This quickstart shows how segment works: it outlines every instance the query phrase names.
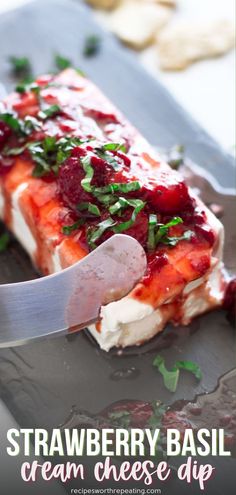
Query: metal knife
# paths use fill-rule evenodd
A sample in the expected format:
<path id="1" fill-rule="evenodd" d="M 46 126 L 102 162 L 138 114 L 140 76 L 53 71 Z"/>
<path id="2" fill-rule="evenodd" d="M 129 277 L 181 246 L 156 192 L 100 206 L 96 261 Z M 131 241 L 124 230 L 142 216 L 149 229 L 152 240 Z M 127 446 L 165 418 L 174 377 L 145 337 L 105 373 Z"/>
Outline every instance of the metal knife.
<path id="1" fill-rule="evenodd" d="M 142 247 L 135 239 L 123 234 L 116 234 L 83 259 L 72 266 L 55 274 L 29 281 L 12 284 L 6 284 L 0 285 L 0 347 L 7 347 L 19 345 L 42 337 L 53 336 L 81 329 L 99 320 L 99 314 L 101 306 L 124 297 L 144 274 L 146 267 L 146 256 Z"/>

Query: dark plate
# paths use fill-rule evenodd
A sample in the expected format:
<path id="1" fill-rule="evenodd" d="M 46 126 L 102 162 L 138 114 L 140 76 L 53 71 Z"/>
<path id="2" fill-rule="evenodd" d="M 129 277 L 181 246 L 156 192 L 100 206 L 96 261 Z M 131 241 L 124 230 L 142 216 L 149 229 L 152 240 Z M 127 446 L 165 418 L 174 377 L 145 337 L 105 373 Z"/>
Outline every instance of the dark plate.
<path id="1" fill-rule="evenodd" d="M 64 422 L 73 405 L 94 414 L 115 401 L 127 399 L 153 400 L 158 399 L 170 404 L 177 399 L 192 399 L 196 393 L 208 392 L 214 389 L 220 376 L 235 366 L 235 332 L 227 323 L 224 312 L 218 311 L 196 319 L 189 327 L 174 329 L 170 327 L 165 330 L 164 334 L 141 348 L 129 349 L 120 356 L 115 350 L 109 353 L 102 352 L 85 332 L 65 338 L 47 340 L 17 348 L 0 350 L 0 366 L 1 396 L 8 406 L 21 426 L 28 427 L 52 427 Z M 166 148 L 178 143 L 184 144 L 189 157 L 213 174 L 223 186 L 230 187 L 234 180 L 233 160 L 181 109 L 166 90 L 140 67 L 135 57 L 127 50 L 122 48 L 112 36 L 102 31 L 93 20 L 90 9 L 68 1 L 45 1 L 33 3 L 0 17 L 0 80 L 10 89 L 14 84 L 10 77 L 6 60 L 9 55 L 27 55 L 32 59 L 35 73 L 44 73 L 52 67 L 53 55 L 56 51 L 70 58 L 85 71 L 125 114 L 151 143 Z M 190 374 L 183 373 L 176 394 L 171 394 L 163 386 L 161 378 L 152 366 L 153 357 L 160 350 L 170 366 L 178 359 L 192 359 L 200 364 L 204 379 L 198 384 Z M 0 279 L 2 283 L 22 280 L 36 276 L 27 257 L 17 243 L 13 242 L 10 249 L 0 256 Z M 103 37 L 102 49 L 98 56 L 84 60 L 81 54 L 85 35 L 96 33 Z M 232 231 L 225 243 L 233 242 Z"/>

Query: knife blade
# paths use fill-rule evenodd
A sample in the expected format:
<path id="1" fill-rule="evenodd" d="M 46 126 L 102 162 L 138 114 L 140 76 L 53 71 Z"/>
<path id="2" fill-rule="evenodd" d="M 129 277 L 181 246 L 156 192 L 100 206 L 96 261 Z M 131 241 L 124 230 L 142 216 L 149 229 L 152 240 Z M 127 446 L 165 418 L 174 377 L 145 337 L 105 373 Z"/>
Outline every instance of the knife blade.
<path id="1" fill-rule="evenodd" d="M 135 239 L 123 234 L 116 234 L 80 261 L 70 267 L 55 274 L 29 281 L 12 284 L 6 284 L 0 285 L 0 347 L 7 347 L 23 344 L 33 339 L 58 335 L 71 331 L 79 330 L 98 320 L 101 306 L 121 298 L 128 294 L 145 272 L 146 266 L 146 256 L 142 247 Z"/>

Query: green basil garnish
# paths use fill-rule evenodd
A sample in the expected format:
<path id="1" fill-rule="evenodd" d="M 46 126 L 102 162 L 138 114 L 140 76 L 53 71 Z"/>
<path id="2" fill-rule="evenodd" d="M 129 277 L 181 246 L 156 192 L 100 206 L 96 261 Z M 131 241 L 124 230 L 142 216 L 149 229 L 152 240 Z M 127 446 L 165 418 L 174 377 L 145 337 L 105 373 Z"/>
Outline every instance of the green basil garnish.
<path id="1" fill-rule="evenodd" d="M 112 143 L 107 143 L 101 146 L 101 149 L 104 151 L 121 151 L 125 153 L 126 152 L 126 148 L 124 144 L 117 143 L 111 142 Z"/>
<path id="2" fill-rule="evenodd" d="M 113 228 L 114 233 L 119 233 L 124 231 L 128 229 L 133 226 L 136 220 L 137 216 L 144 207 L 146 202 L 142 202 L 144 201 L 137 199 L 133 199 L 135 200 L 126 200 L 127 204 L 127 206 L 131 206 L 135 209 L 134 210 L 131 216 L 130 220 L 124 222 L 119 224 Z"/>
<path id="3" fill-rule="evenodd" d="M 101 38 L 99 36 L 95 35 L 89 35 L 85 40 L 83 52 L 84 56 L 88 57 L 96 55 L 100 49 L 101 42 Z"/>
<path id="4" fill-rule="evenodd" d="M 73 231 L 77 230 L 78 228 L 84 224 L 84 220 L 82 219 L 80 219 L 74 223 L 70 225 L 63 226 L 62 229 L 62 233 L 66 235 L 70 235 Z"/>
<path id="5" fill-rule="evenodd" d="M 183 235 L 179 236 L 167 236 L 163 238 L 162 242 L 173 247 L 174 246 L 180 241 L 185 240 L 190 240 L 194 234 L 194 232 L 190 230 L 188 230 L 184 232 Z"/>
<path id="6" fill-rule="evenodd" d="M 22 123 L 19 118 L 18 118 L 16 113 L 8 111 L 5 112 L 0 114 L 0 120 L 1 120 L 7 124 L 14 132 L 18 133 L 22 133 Z"/>
<path id="7" fill-rule="evenodd" d="M 25 82 L 23 81 L 16 86 L 15 91 L 19 93 L 24 93 L 32 91 L 33 92 L 37 95 L 38 95 L 41 89 L 39 85 L 36 83 L 32 81 L 33 82 L 25 81 Z"/>
<path id="8" fill-rule="evenodd" d="M 99 209 L 95 204 L 88 202 L 82 202 L 77 205 L 77 209 L 82 212 L 83 211 L 87 211 L 93 215 L 97 216 L 101 216 L 101 213 Z"/>
<path id="9" fill-rule="evenodd" d="M 180 369 L 185 369 L 183 370 L 189 371 L 194 374 L 195 377 L 200 381 L 202 377 L 202 373 L 200 369 L 199 365 L 198 365 L 192 361 L 177 361 L 174 366 L 171 370 L 167 370 L 165 365 L 165 361 L 163 357 L 157 354 L 153 362 L 153 366 L 157 368 L 162 375 L 163 376 L 164 384 L 169 391 L 174 392 L 176 391 L 179 379 Z"/>
<path id="10" fill-rule="evenodd" d="M 71 61 L 67 58 L 59 54 L 55 54 L 54 61 L 56 66 L 58 70 L 63 70 L 72 66 L 72 65 Z"/>
<path id="11" fill-rule="evenodd" d="M 27 57 L 23 56 L 23 57 L 10 56 L 9 58 L 9 62 L 10 62 L 13 74 L 17 77 L 25 77 L 30 75 L 31 73 L 31 65 L 30 61 Z"/>
<path id="12" fill-rule="evenodd" d="M 155 238 L 155 230 L 157 223 L 157 215 L 155 214 L 150 214 L 149 217 L 148 231 L 148 235 L 147 246 L 149 250 L 151 250 L 155 249 L 156 245 Z"/>
<path id="13" fill-rule="evenodd" d="M 87 235 L 88 244 L 89 244 L 92 249 L 93 249 L 96 247 L 96 243 L 97 241 L 103 234 L 106 230 L 114 226 L 115 226 L 116 222 L 110 217 L 107 218 L 107 219 L 101 222 L 97 225 L 98 228 L 94 230 L 95 229 L 89 229 Z"/>
<path id="14" fill-rule="evenodd" d="M 94 195 L 101 194 L 110 193 L 114 193 L 118 192 L 127 193 L 139 190 L 141 187 L 140 183 L 137 181 L 132 181 L 134 182 L 126 183 L 111 183 L 106 186 L 102 187 L 95 187 L 93 191 Z"/>
<path id="15" fill-rule="evenodd" d="M 56 105 L 52 105 L 45 109 L 39 111 L 38 116 L 40 119 L 45 120 L 54 116 L 61 112 L 61 108 L 58 105 L 54 104 Z"/>
<path id="16" fill-rule="evenodd" d="M 80 160 L 81 162 L 86 175 L 84 179 L 82 179 L 81 184 L 83 188 L 86 192 L 91 192 L 92 190 L 91 182 L 94 174 L 94 170 L 92 166 L 91 165 L 91 161 L 89 156 L 84 156 L 86 157 L 81 157 Z"/>

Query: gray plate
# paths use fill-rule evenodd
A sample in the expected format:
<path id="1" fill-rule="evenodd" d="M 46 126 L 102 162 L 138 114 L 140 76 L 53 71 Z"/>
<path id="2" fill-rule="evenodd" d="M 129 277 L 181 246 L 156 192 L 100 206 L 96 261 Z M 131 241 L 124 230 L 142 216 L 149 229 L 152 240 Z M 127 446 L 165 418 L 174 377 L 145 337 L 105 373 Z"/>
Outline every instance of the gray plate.
<path id="1" fill-rule="evenodd" d="M 66 338 L 47 340 L 15 349 L 0 350 L 1 395 L 19 423 L 25 427 L 52 427 L 64 422 L 72 406 L 95 413 L 112 403 L 122 399 L 160 400 L 169 403 L 182 398 L 192 399 L 196 393 L 213 390 L 220 376 L 235 366 L 235 332 L 228 324 L 223 312 L 217 311 L 197 319 L 188 327 L 175 329 L 169 326 L 161 336 L 139 349 L 130 348 L 119 357 L 116 351 L 103 353 L 85 332 Z M 135 57 L 125 49 L 110 35 L 101 31 L 93 19 L 89 9 L 69 1 L 57 0 L 49 2 L 45 0 L 31 4 L 10 13 L 2 15 L 0 19 L 0 80 L 10 89 L 14 84 L 10 77 L 6 60 L 9 55 L 27 55 L 32 59 L 35 73 L 45 72 L 52 67 L 53 53 L 59 52 L 70 58 L 85 71 L 125 114 L 150 142 L 163 148 L 179 143 L 184 144 L 189 157 L 212 173 L 224 187 L 232 186 L 235 174 L 232 159 L 183 111 L 166 90 L 140 67 Z M 152 359 L 159 350 L 170 366 L 178 359 L 191 359 L 199 363 L 203 372 L 203 379 L 199 385 L 191 375 L 182 373 L 177 393 L 171 394 L 163 386 L 161 378 L 152 367 Z M 17 243 L 13 242 L 9 250 L 0 256 L 0 279 L 1 283 L 28 279 L 36 276 L 27 257 Z M 85 59 L 81 54 L 85 36 L 92 33 L 101 35 L 103 40 L 101 52 L 95 58 Z M 233 232 L 225 241 L 232 242 Z"/>

